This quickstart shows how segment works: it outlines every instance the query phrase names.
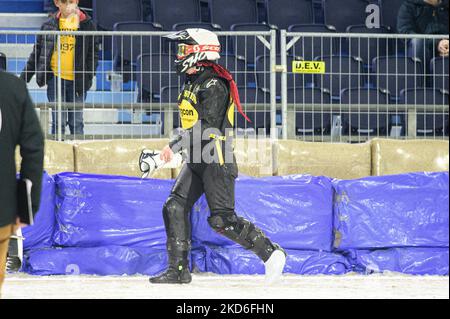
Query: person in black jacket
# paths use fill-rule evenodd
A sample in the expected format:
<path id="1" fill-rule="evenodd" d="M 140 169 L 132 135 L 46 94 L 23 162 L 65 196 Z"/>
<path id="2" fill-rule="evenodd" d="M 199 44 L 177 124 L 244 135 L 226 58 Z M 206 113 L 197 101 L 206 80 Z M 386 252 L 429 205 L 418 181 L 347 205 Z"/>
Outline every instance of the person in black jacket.
<path id="1" fill-rule="evenodd" d="M 43 133 L 33 104 L 27 90 L 25 83 L 14 75 L 0 71 L 0 188 L 0 290 L 4 278 L 6 255 L 10 236 L 21 223 L 18 210 L 15 153 L 16 146 L 19 145 L 22 159 L 20 172 L 21 178 L 27 178 L 33 182 L 31 197 L 33 212 L 37 212 L 39 208 L 43 167 L 44 145 Z"/>
<path id="2" fill-rule="evenodd" d="M 178 51 L 176 63 L 179 74 L 186 75 L 186 83 L 178 101 L 182 126 L 184 133 L 176 137 L 161 151 L 160 158 L 167 163 L 182 148 L 188 151 L 187 161 L 184 165 L 163 208 L 163 214 L 167 237 L 167 248 L 169 259 L 169 266 L 167 272 L 149 279 L 151 283 L 157 284 L 190 283 L 191 279 L 188 257 L 191 247 L 191 230 L 189 211 L 204 192 L 211 212 L 208 222 L 213 230 L 253 252 L 265 263 L 267 278 L 269 282 L 275 281 L 282 273 L 286 259 L 285 251 L 278 245 L 274 243 L 256 226 L 235 213 L 235 180 L 238 174 L 238 169 L 232 146 L 235 105 L 244 117 L 248 119 L 242 110 L 236 85 L 229 71 L 215 63 L 220 57 L 220 46 L 217 36 L 210 31 L 202 29 L 188 29 L 168 36 L 170 40 L 178 42 Z"/>
<path id="3" fill-rule="evenodd" d="M 87 92 L 91 88 L 93 79 L 98 65 L 98 56 L 99 48 L 98 37 L 92 36 L 79 36 L 67 35 L 61 36 L 61 44 L 60 49 L 61 55 L 60 62 L 58 58 L 57 37 L 52 35 L 38 35 L 36 43 L 25 68 L 20 77 L 28 82 L 36 74 L 37 84 L 41 87 L 47 85 L 47 94 L 49 102 L 55 102 L 57 98 L 58 86 L 58 75 L 61 74 L 62 102 L 69 102 L 84 103 Z M 54 3 L 60 10 L 42 25 L 41 30 L 48 31 L 96 31 L 96 25 L 88 14 L 77 8 L 78 0 L 55 0 Z M 83 111 L 78 109 L 75 111 L 63 112 L 62 117 L 63 121 L 61 129 L 63 134 L 67 123 L 72 134 L 84 134 Z M 52 134 L 57 134 L 57 114 L 54 110 L 52 114 Z M 61 62 L 61 69 L 58 68 Z"/>
<path id="4" fill-rule="evenodd" d="M 448 0 L 405 0 L 399 11 L 397 25 L 398 32 L 404 34 L 429 34 L 444 35 L 449 33 L 449 4 Z M 444 38 L 439 41 L 420 39 L 413 39 L 409 41 L 408 48 L 408 55 L 414 57 L 421 59 L 427 69 L 431 59 L 436 56 L 448 56 L 449 52 L 449 40 Z"/>

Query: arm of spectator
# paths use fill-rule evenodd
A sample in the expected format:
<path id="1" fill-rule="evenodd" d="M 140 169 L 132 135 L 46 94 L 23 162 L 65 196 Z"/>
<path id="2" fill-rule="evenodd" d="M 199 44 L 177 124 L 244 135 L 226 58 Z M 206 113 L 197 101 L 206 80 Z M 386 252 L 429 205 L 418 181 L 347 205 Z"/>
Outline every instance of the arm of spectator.
<path id="1" fill-rule="evenodd" d="M 397 29 L 399 33 L 404 34 L 416 34 L 417 32 L 414 10 L 414 6 L 408 2 L 404 2 L 401 6 L 398 14 L 397 23 Z"/>

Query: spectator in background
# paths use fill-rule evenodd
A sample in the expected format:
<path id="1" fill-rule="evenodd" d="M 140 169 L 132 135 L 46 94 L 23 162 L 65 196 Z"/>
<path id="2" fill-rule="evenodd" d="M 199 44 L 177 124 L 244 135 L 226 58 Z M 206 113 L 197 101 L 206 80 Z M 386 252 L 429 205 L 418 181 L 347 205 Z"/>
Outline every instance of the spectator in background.
<path id="1" fill-rule="evenodd" d="M 6 260 L 10 236 L 15 232 L 16 228 L 24 226 L 19 217 L 21 212 L 17 212 L 17 188 L 15 154 L 16 145 L 20 145 L 20 152 L 22 160 L 20 173 L 22 178 L 27 178 L 33 182 L 31 195 L 33 212 L 36 213 L 39 209 L 43 167 L 44 145 L 43 133 L 32 102 L 24 82 L 11 74 L 0 71 L 0 187 L 0 201 L 1 205 L 0 214 L 0 291 L 5 276 Z"/>
<path id="2" fill-rule="evenodd" d="M 405 0 L 400 8 L 398 16 L 398 24 L 397 26 L 399 33 L 408 34 L 440 34 L 444 35 L 449 33 L 449 0 Z M 415 57 L 421 59 L 427 69 L 432 58 L 436 56 L 448 56 L 449 52 L 449 39 L 441 39 L 440 41 L 421 39 L 412 39 L 408 44 L 408 56 Z"/>
<path id="3" fill-rule="evenodd" d="M 58 74 L 61 78 L 62 94 L 63 102 L 83 103 L 86 98 L 87 92 L 91 87 L 98 64 L 98 56 L 99 48 L 98 37 L 88 36 L 83 37 L 70 35 L 61 36 L 61 56 L 60 63 L 61 67 L 59 71 L 58 52 L 56 43 L 57 38 L 53 36 L 41 36 L 37 37 L 36 43 L 25 68 L 20 76 L 28 83 L 36 73 L 37 84 L 41 87 L 47 84 L 47 95 L 49 102 L 55 102 L 57 98 Z M 56 31 L 60 30 L 71 31 L 96 31 L 96 25 L 88 14 L 78 8 L 78 0 L 53 0 L 59 10 L 55 15 L 50 17 L 40 28 L 45 31 Z M 84 134 L 83 113 L 81 109 L 62 113 L 62 130 L 63 135 L 67 123 L 72 134 Z M 52 134 L 58 133 L 57 124 L 58 117 L 55 110 L 52 114 Z"/>

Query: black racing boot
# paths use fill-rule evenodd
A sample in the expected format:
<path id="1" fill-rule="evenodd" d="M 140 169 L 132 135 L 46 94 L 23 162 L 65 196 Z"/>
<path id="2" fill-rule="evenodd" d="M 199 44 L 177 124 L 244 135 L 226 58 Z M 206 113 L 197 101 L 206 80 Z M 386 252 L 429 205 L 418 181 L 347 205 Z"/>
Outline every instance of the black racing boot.
<path id="1" fill-rule="evenodd" d="M 150 283 L 155 284 L 186 284 L 191 283 L 192 279 L 189 268 L 189 264 L 187 256 L 187 252 L 185 257 L 169 257 L 169 266 L 167 271 L 158 276 L 150 278 Z"/>

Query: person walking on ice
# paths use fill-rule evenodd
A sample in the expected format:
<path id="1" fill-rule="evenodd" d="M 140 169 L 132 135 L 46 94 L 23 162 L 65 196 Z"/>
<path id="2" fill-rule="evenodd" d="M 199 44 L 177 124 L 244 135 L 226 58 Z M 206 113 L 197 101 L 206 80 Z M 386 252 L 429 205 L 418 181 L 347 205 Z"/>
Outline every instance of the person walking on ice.
<path id="1" fill-rule="evenodd" d="M 256 226 L 235 213 L 235 180 L 238 174 L 238 170 L 232 147 L 235 104 L 244 117 L 249 120 L 242 110 L 236 85 L 229 71 L 216 63 L 220 56 L 220 44 L 217 36 L 210 31 L 202 29 L 187 29 L 182 31 L 168 35 L 167 38 L 177 44 L 177 58 L 175 62 L 178 74 L 187 76 L 178 102 L 183 133 L 177 136 L 160 153 L 160 159 L 166 162 L 171 161 L 175 153 L 184 148 L 188 152 L 187 158 L 168 198 L 163 207 L 163 214 L 167 237 L 168 269 L 160 275 L 149 279 L 152 284 L 175 284 L 190 283 L 192 279 L 190 274 L 188 257 L 191 247 L 191 228 L 189 213 L 192 207 L 204 192 L 211 214 L 207 220 L 213 230 L 256 254 L 265 264 L 266 278 L 268 283 L 275 282 L 282 274 L 286 261 L 286 253 L 278 244 L 274 243 Z"/>

